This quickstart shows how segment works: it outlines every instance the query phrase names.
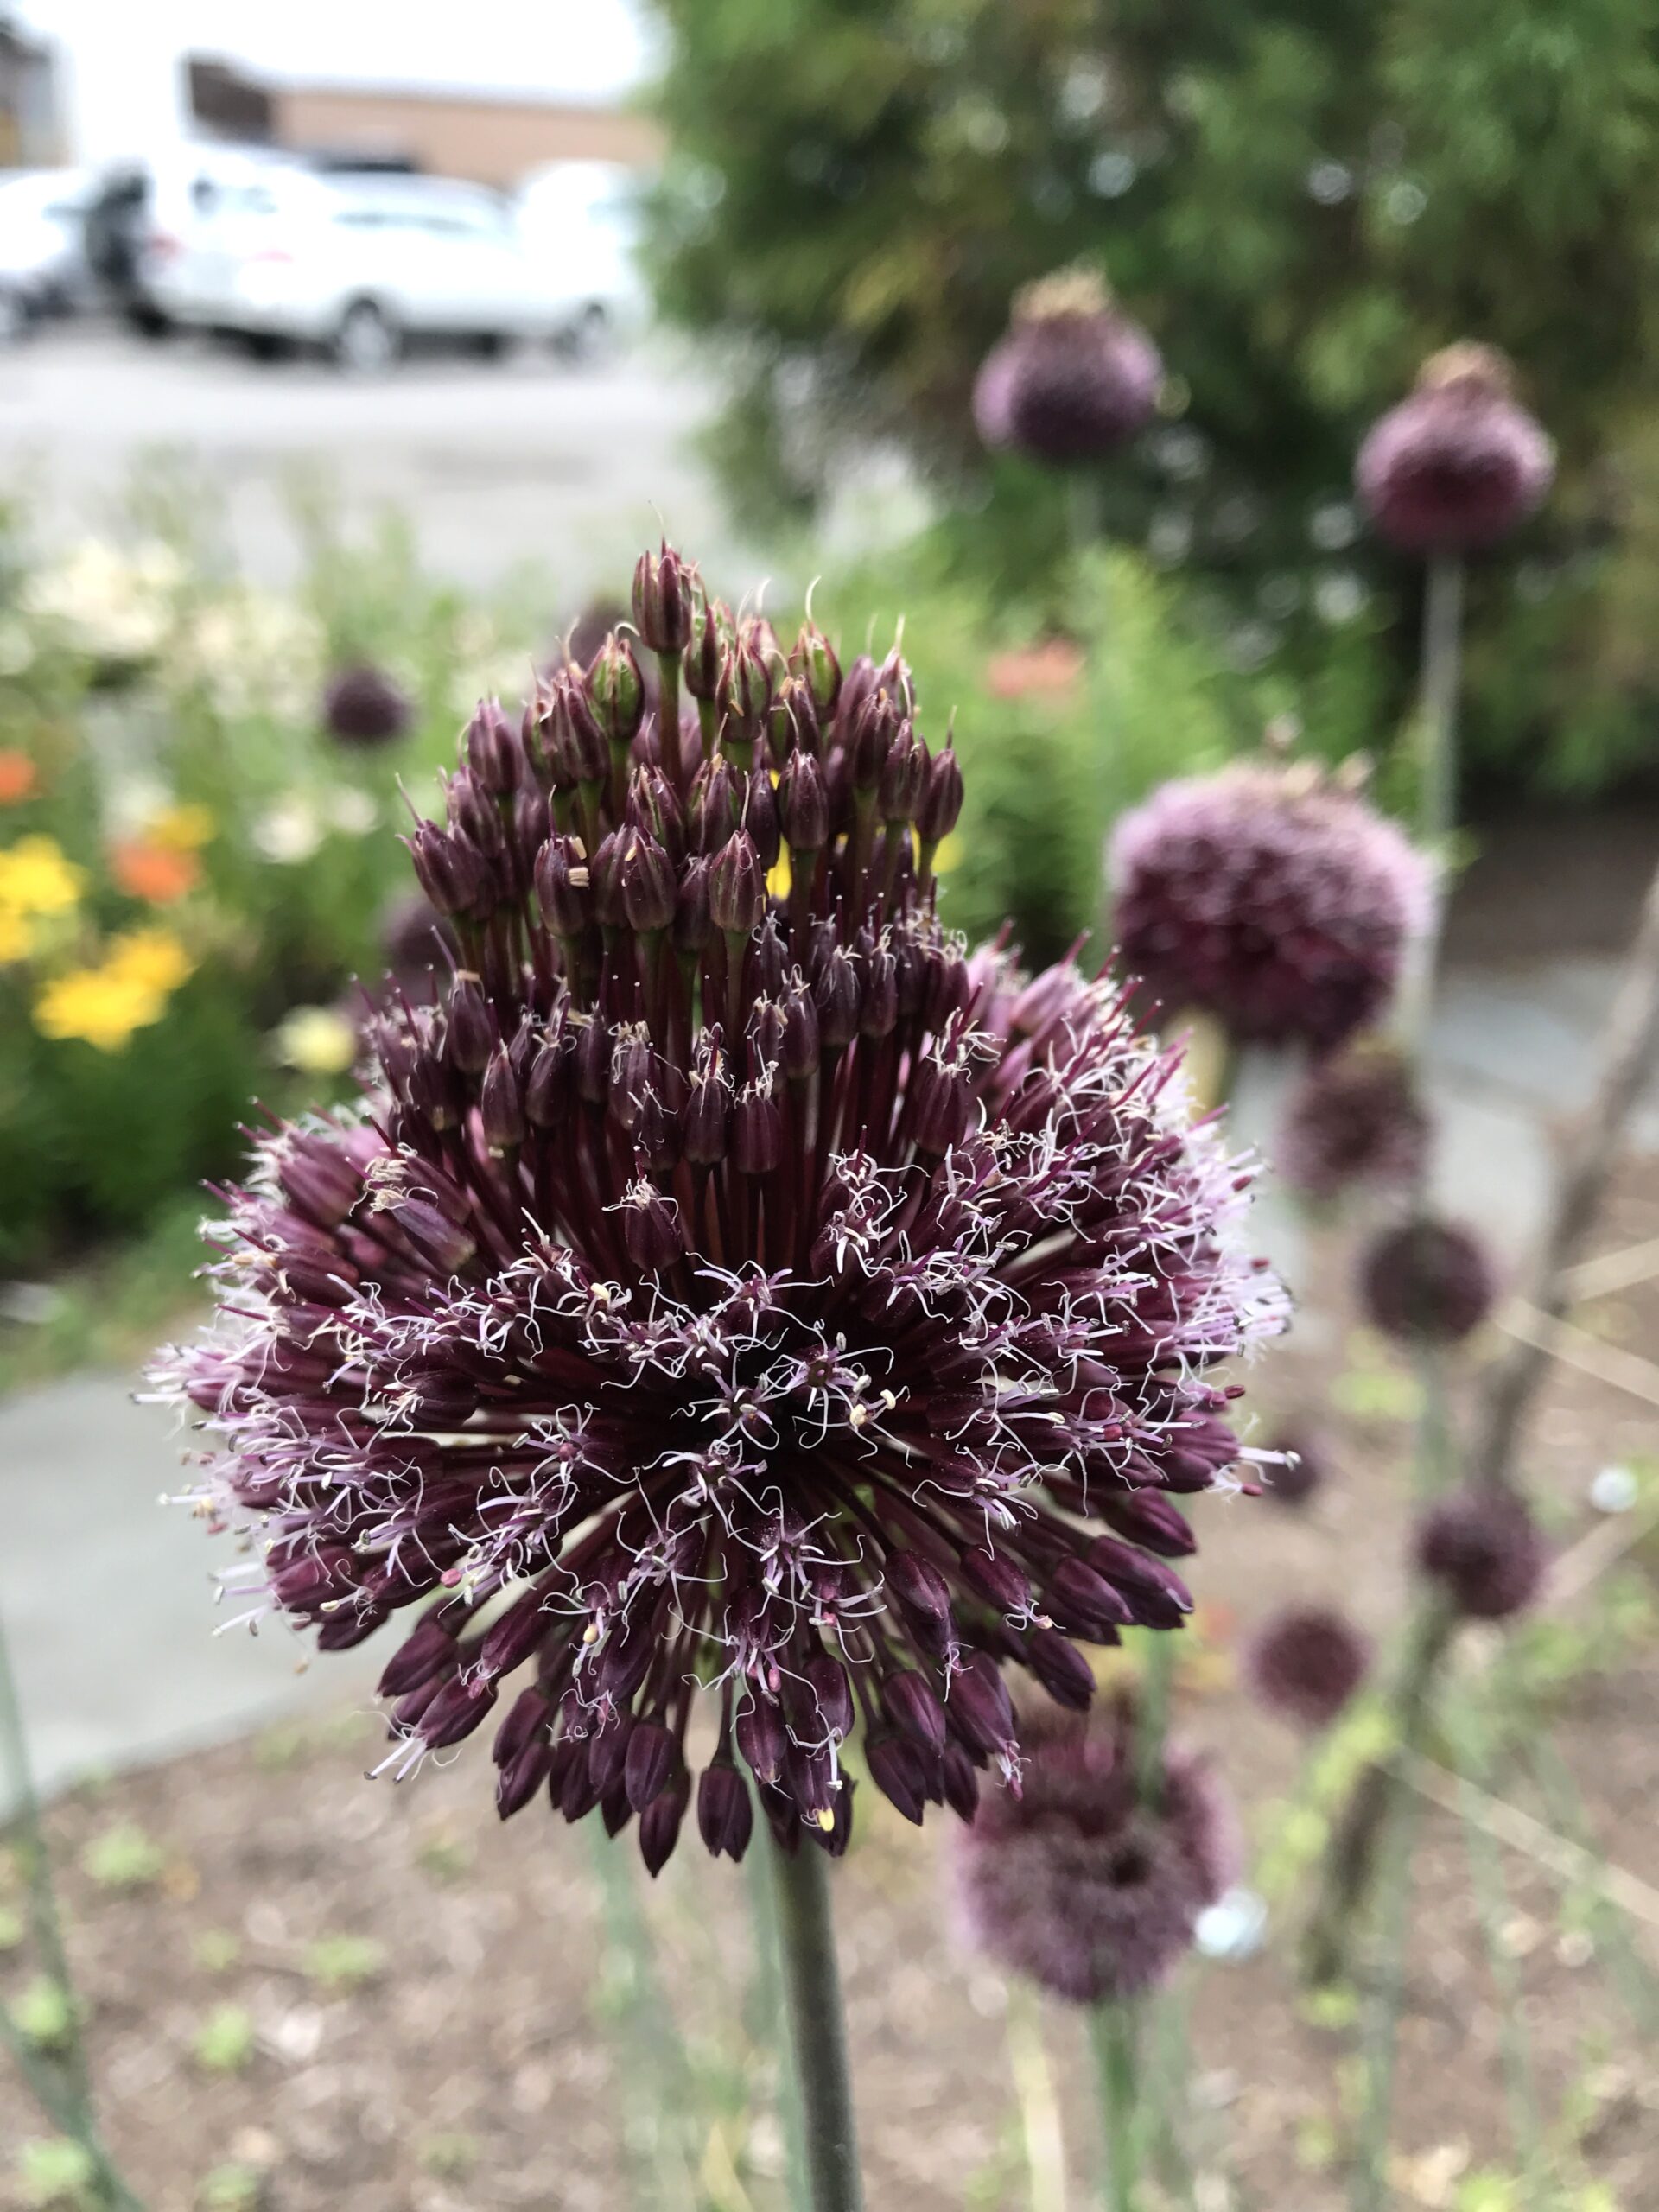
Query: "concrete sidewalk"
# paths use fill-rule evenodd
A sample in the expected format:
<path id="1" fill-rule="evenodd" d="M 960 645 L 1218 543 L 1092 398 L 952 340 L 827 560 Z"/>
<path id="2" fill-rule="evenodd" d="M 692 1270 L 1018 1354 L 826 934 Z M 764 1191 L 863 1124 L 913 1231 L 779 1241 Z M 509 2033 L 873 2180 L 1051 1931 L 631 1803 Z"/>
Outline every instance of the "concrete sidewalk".
<path id="1" fill-rule="evenodd" d="M 315 1701 L 366 1694 L 379 1662 L 372 1651 L 328 1658 L 303 1671 L 305 1647 L 280 1627 L 214 1636 L 213 1574 L 234 1557 L 224 1540 L 209 1540 L 188 1512 L 156 1503 L 179 1486 L 179 1434 L 168 1414 L 132 1403 L 130 1378 L 86 1375 L 0 1405 L 0 1602 L 41 1787 L 56 1789 L 86 1771 L 152 1760 L 181 1747 L 244 1732 Z M 1433 1027 L 1429 1085 L 1441 1119 L 1437 1179 L 1446 1207 L 1476 1222 L 1504 1255 L 1514 1260 L 1535 1232 L 1551 1185 L 1554 1128 L 1585 1103 L 1594 1076 L 1594 1039 L 1617 982 L 1618 963 L 1605 958 L 1564 958 L 1522 969 L 1453 970 Z M 1258 1064 L 1248 1068 L 1236 1105 L 1242 1134 L 1270 1153 L 1283 1072 Z M 1268 1184 L 1260 1225 L 1262 1245 L 1294 1281 L 1299 1273 L 1300 1220 Z M 1640 1149 L 1659 1152 L 1659 1093 L 1647 1099 L 1632 1136 Z"/>

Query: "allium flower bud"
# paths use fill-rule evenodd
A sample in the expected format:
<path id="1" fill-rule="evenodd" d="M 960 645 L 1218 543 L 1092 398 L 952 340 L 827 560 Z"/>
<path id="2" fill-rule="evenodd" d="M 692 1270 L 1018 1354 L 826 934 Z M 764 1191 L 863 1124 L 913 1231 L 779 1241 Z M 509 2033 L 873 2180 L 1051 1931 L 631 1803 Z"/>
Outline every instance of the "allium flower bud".
<path id="1" fill-rule="evenodd" d="M 324 690 L 321 709 L 322 725 L 331 738 L 346 747 L 372 747 L 395 741 L 405 734 L 413 722 L 414 707 L 407 694 L 389 674 L 371 664 L 362 663 L 343 667 L 330 677 Z"/>
<path id="2" fill-rule="evenodd" d="M 1382 1332 L 1403 1343 L 1428 1345 L 1459 1344 L 1488 1317 L 1496 1294 L 1495 1275 L 1484 1247 L 1471 1230 L 1457 1223 L 1421 1216 L 1381 1234 L 1361 1259 L 1360 1289 L 1367 1317 Z"/>
<path id="3" fill-rule="evenodd" d="M 1371 1654 L 1368 1640 L 1340 1612 L 1321 1605 L 1287 1608 L 1266 1624 L 1246 1649 L 1246 1672 L 1254 1689 L 1265 1704 L 1302 1726 L 1316 1729 L 1328 1726 L 1351 1700 L 1368 1673 Z"/>
<path id="4" fill-rule="evenodd" d="M 1119 821 L 1109 851 L 1118 943 L 1125 963 L 1168 1010 L 1211 1013 L 1236 1037 L 1278 1043 L 1300 1039 L 1321 1050 L 1337 1045 L 1375 1016 L 1391 997 L 1408 939 L 1426 925 L 1430 886 L 1427 867 L 1397 829 L 1357 796 L 1311 779 L 1304 771 L 1250 764 L 1166 785 Z"/>
<path id="5" fill-rule="evenodd" d="M 1021 1719 L 1020 1741 L 1026 1758 L 1020 1795 L 1004 1791 L 984 1799 L 953 1853 L 958 1898 L 971 1939 L 999 1964 L 1079 2005 L 1136 1996 L 1165 1982 L 1190 1948 L 1198 1918 L 1236 1878 L 1241 1855 L 1234 1816 L 1205 1761 L 1175 1747 L 1164 1752 L 1150 1803 L 1140 1789 L 1134 1718 L 1121 1706 L 1108 1723 L 1092 1723 L 1067 1713 L 1033 1713 Z"/>
<path id="6" fill-rule="evenodd" d="M 1537 1594 L 1548 1564 L 1546 1543 L 1523 1501 L 1511 1491 L 1487 1485 L 1470 1486 L 1432 1504 L 1420 1519 L 1414 1541 L 1418 1570 L 1444 1590 L 1460 1614 L 1488 1621 L 1505 1618 L 1525 1608 Z"/>
<path id="7" fill-rule="evenodd" d="M 820 718 L 827 721 L 836 712 L 842 685 L 842 671 L 832 643 L 817 626 L 810 620 L 804 623 L 789 658 L 789 668 L 805 681 Z"/>
<path id="8" fill-rule="evenodd" d="M 750 1832 L 742 1760 L 782 1844 L 845 1850 L 854 1802 L 842 1758 L 861 1735 L 872 1777 L 907 1818 L 942 1802 L 964 1819 L 999 1805 L 1022 1759 L 1005 1670 L 1023 1667 L 1071 1706 L 1087 1701 L 1090 1670 L 1075 1640 L 1179 1624 L 1188 1599 L 1166 1560 L 1195 1547 L 1183 1500 L 1223 1484 L 1240 1452 L 1217 1366 L 1283 1325 L 1283 1293 L 1240 1243 L 1249 1175 L 1212 1122 L 1190 1127 L 1173 1052 L 1138 1033 L 1123 991 L 1066 968 L 1029 987 L 995 950 L 969 966 L 880 804 L 912 804 L 915 687 L 901 660 L 854 665 L 832 706 L 826 649 L 810 648 L 819 753 L 791 751 L 774 798 L 768 769 L 636 741 L 626 777 L 582 685 L 568 669 L 541 689 L 530 723 L 547 757 L 510 781 L 495 718 L 471 728 L 438 824 L 411 837 L 418 873 L 457 940 L 453 988 L 389 1000 L 372 1027 L 378 1072 L 353 1112 L 266 1135 L 220 1229 L 219 1333 L 157 1363 L 161 1388 L 209 1430 L 199 1495 L 248 1543 L 255 1597 L 344 1649 L 404 1617 L 385 1676 L 397 1770 L 491 1725 L 501 1816 L 543 1795 L 563 1816 L 632 1828 L 653 1872 L 675 1847 L 696 1787 L 697 1830 L 710 1850 L 739 1855 Z M 690 631 L 685 569 L 665 548 L 639 582 L 646 645 Z M 748 626 L 743 681 L 780 681 L 775 639 Z M 714 1761 L 694 1777 L 695 1708 L 718 1708 Z M 800 858 L 785 898 L 766 887 L 781 828 Z"/>
<path id="9" fill-rule="evenodd" d="M 640 727 L 646 697 L 641 671 L 631 645 L 625 638 L 613 632 L 596 656 L 588 675 L 588 690 L 596 720 L 608 743 L 613 747 L 628 747 Z"/>
<path id="10" fill-rule="evenodd" d="M 1541 505 L 1554 479 L 1554 450 L 1549 437 L 1515 398 L 1513 375 L 1505 357 L 1490 346 L 1465 342 L 1448 347 L 1425 361 L 1412 394 L 1379 419 L 1363 442 L 1356 467 L 1356 486 L 1381 536 L 1403 552 L 1428 555 L 1461 553 L 1490 546 L 1508 534 Z"/>
<path id="11" fill-rule="evenodd" d="M 1427 1158 L 1429 1119 L 1415 1090 L 1408 1064 L 1397 1048 L 1373 1040 L 1317 1062 L 1305 1073 L 1289 1098 L 1273 1158 L 1286 1183 L 1308 1198 L 1327 1201 L 1359 1185 L 1400 1186 L 1416 1183 Z"/>
<path id="12" fill-rule="evenodd" d="M 688 572 L 679 556 L 664 543 L 658 555 L 642 554 L 635 569 L 632 588 L 632 613 L 635 625 L 647 649 L 659 654 L 683 653 L 690 640 L 691 605 Z"/>
<path id="13" fill-rule="evenodd" d="M 1010 331 L 988 357 L 975 387 L 975 416 L 981 436 L 989 448 L 1013 447 L 1047 462 L 1063 465 L 1096 459 L 1118 449 L 1144 427 L 1155 408 L 1164 374 L 1159 354 L 1144 331 L 1115 308 L 1104 283 L 1092 271 L 1074 269 L 1032 284 L 1016 296 Z"/>
<path id="14" fill-rule="evenodd" d="M 467 762 L 482 791 L 497 798 L 510 796 L 518 788 L 523 760 L 518 737 L 497 700 L 480 701 L 463 734 L 462 747 Z"/>

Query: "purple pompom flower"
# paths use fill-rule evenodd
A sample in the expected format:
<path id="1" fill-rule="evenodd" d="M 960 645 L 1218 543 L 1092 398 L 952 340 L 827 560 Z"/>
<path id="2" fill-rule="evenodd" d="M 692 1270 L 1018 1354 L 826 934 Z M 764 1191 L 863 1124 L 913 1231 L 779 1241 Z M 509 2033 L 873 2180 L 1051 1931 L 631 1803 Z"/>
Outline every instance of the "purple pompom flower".
<path id="1" fill-rule="evenodd" d="M 1143 329 L 1117 311 L 1102 279 L 1090 270 L 1065 270 L 1027 288 L 1015 296 L 1010 329 L 984 361 L 975 386 L 974 410 L 976 428 L 988 448 L 1014 448 L 1045 461 L 1061 465 L 1093 460 L 1116 450 L 1144 427 L 1154 410 L 1164 373 L 1159 354 Z"/>
<path id="2" fill-rule="evenodd" d="M 517 723 L 486 704 L 466 729 L 442 822 L 416 827 L 410 855 L 461 956 L 442 1003 L 394 1001 L 374 1033 L 380 1077 L 355 1115 L 275 1128 L 227 1206 L 218 1328 L 157 1362 L 157 1382 L 207 1430 L 200 1497 L 246 1543 L 251 1609 L 283 1611 L 342 1649 L 401 1613 L 407 1626 L 383 1674 L 400 1771 L 492 1720 L 504 1815 L 543 1789 L 565 1816 L 632 1820 L 654 1872 L 695 1797 L 686 1749 L 693 1707 L 713 1707 L 714 1772 L 694 1792 L 704 1841 L 736 1854 L 748 1834 L 728 1776 L 741 1755 L 780 1838 L 845 1847 L 851 1802 L 841 1753 L 856 1731 L 877 1786 L 915 1819 L 930 1801 L 971 1813 L 981 1770 L 1019 1770 L 1005 1662 L 1076 1700 L 1090 1685 L 1073 1638 L 1110 1643 L 1125 1623 L 1176 1627 L 1190 1602 L 1170 1565 L 1194 1540 L 1172 1496 L 1216 1488 L 1240 1455 L 1216 1366 L 1283 1325 L 1283 1293 L 1237 1243 L 1249 1173 L 1211 1124 L 1192 1127 L 1175 1056 L 1139 1033 L 1118 989 L 1063 966 L 1027 984 L 993 951 L 969 961 L 938 918 L 928 854 L 961 801 L 953 754 L 928 753 L 904 663 L 856 661 L 822 710 L 800 698 L 776 792 L 747 707 L 787 677 L 774 646 L 721 609 L 729 712 L 709 760 L 687 741 L 671 773 L 648 714 L 622 747 L 592 671 L 556 674 Z M 641 588 L 661 635 L 673 629 L 686 571 L 666 549 Z M 795 673 L 823 661 L 808 636 Z"/>
<path id="3" fill-rule="evenodd" d="M 1427 925 L 1430 884 L 1426 864 L 1397 828 L 1363 799 L 1307 767 L 1242 762 L 1212 775 L 1166 783 L 1119 821 L 1109 852 L 1118 944 L 1124 963 L 1170 1011 L 1212 1014 L 1236 1039 L 1333 1047 L 1372 1019 L 1390 999 L 1408 940 Z"/>
<path id="4" fill-rule="evenodd" d="M 1298 1427 L 1275 1436 L 1265 1452 L 1258 1455 L 1257 1473 L 1267 1496 L 1286 1505 L 1300 1508 L 1329 1480 L 1332 1452 L 1328 1440 L 1320 1432 Z"/>
<path id="5" fill-rule="evenodd" d="M 1356 486 L 1381 536 L 1399 550 L 1412 554 L 1457 554 L 1491 546 L 1540 506 L 1554 477 L 1553 442 L 1515 398 L 1512 371 L 1503 355 L 1488 346 L 1465 343 L 1447 347 L 1424 363 L 1413 393 L 1376 422 L 1361 447 L 1356 467 Z"/>
<path id="6" fill-rule="evenodd" d="M 1471 1333 L 1489 1314 L 1497 1292 L 1494 1272 L 1484 1244 L 1465 1224 L 1419 1216 L 1382 1233 L 1363 1256 L 1360 1270 L 1360 1294 L 1369 1319 L 1383 1333 L 1404 1344 L 1430 1346 L 1456 1344 Z"/>
<path id="7" fill-rule="evenodd" d="M 1080 2005 L 1132 1997 L 1163 1983 L 1191 1948 L 1197 1920 L 1237 1878 L 1242 1856 L 1235 1816 L 1207 1762 L 1175 1746 L 1163 1752 L 1154 1792 L 1141 1789 L 1132 1709 L 1120 1704 L 1109 1725 L 1053 1712 L 1021 1715 L 1021 1788 L 985 1797 L 953 1851 L 957 1893 L 970 1940 L 1001 1965 Z"/>
<path id="8" fill-rule="evenodd" d="M 395 741 L 408 733 L 415 710 L 404 690 L 384 670 L 367 663 L 344 666 L 329 678 L 323 694 L 321 714 L 324 728 L 338 743 L 351 747 L 372 747 Z"/>
<path id="9" fill-rule="evenodd" d="M 1302 1077 L 1287 1103 L 1274 1160 L 1287 1185 L 1310 1199 L 1332 1200 L 1356 1185 L 1395 1186 L 1413 1185 L 1421 1175 L 1427 1151 L 1429 1124 L 1404 1055 L 1386 1044 L 1373 1039 L 1315 1063 Z"/>
<path id="10" fill-rule="evenodd" d="M 1545 1542 L 1524 1502 L 1512 1491 L 1493 1486 L 1469 1486 L 1432 1504 L 1421 1516 L 1414 1535 L 1414 1557 L 1420 1571 L 1444 1590 L 1459 1612 L 1471 1618 L 1494 1620 L 1508 1618 L 1529 1605 L 1541 1586 L 1548 1560 Z"/>
<path id="11" fill-rule="evenodd" d="M 1370 1643 L 1342 1614 L 1327 1606 L 1308 1605 L 1287 1609 L 1265 1624 L 1247 1646 L 1245 1658 L 1247 1677 L 1264 1704 L 1302 1726 L 1318 1730 L 1330 1725 L 1360 1687 L 1370 1667 Z"/>

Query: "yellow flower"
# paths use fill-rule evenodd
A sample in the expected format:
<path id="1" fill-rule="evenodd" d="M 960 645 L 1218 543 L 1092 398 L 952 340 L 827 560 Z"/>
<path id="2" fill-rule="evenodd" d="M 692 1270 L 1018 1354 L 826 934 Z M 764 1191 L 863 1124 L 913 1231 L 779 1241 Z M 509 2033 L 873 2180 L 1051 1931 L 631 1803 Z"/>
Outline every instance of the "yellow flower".
<path id="1" fill-rule="evenodd" d="M 51 981 L 40 994 L 35 1009 L 35 1024 L 42 1034 L 55 1040 L 79 1039 L 107 1052 L 124 1048 L 135 1029 L 158 1019 L 165 1002 L 161 995 L 98 968 L 72 970 Z"/>
<path id="2" fill-rule="evenodd" d="M 162 999 L 180 986 L 193 971 L 194 963 L 181 942 L 170 931 L 157 928 L 140 928 L 112 938 L 106 952 L 103 972 L 115 982 L 157 994 Z"/>
<path id="3" fill-rule="evenodd" d="M 766 887 L 769 893 L 775 898 L 788 899 L 792 886 L 792 873 L 789 849 L 786 846 L 780 848 L 779 858 L 766 877 Z"/>
<path id="4" fill-rule="evenodd" d="M 217 821 L 211 809 L 200 803 L 183 802 L 168 807 L 156 814 L 145 827 L 149 841 L 176 851 L 196 850 L 212 841 L 217 831 Z"/>
<path id="5" fill-rule="evenodd" d="M 28 918 L 7 907 L 0 906 L 0 967 L 27 958 L 34 944 L 34 932 Z"/>
<path id="6" fill-rule="evenodd" d="M 67 859 L 54 839 L 39 834 L 24 836 L 10 848 L 0 851 L 0 909 L 18 916 L 44 916 L 66 912 L 78 903 L 86 872 Z"/>
<path id="7" fill-rule="evenodd" d="M 350 1069 L 358 1057 L 358 1037 L 352 1022 L 337 1011 L 322 1006 L 296 1007 L 287 1015 L 272 1035 L 278 1056 L 284 1063 L 309 1075 L 341 1074 Z"/>
<path id="8" fill-rule="evenodd" d="M 961 840 L 957 832 L 951 831 L 941 840 L 934 857 L 934 868 L 936 874 L 944 874 L 954 868 L 960 860 L 962 850 Z"/>

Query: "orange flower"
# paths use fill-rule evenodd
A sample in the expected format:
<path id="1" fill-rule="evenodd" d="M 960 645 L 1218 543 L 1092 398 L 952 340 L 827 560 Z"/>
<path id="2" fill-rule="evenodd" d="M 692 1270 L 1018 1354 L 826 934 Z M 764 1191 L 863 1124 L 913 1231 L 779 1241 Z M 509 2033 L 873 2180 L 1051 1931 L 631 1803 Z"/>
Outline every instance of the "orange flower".
<path id="1" fill-rule="evenodd" d="M 16 804 L 30 796 L 36 787 L 38 779 L 35 764 L 28 754 L 18 749 L 0 749 L 0 805 Z"/>
<path id="2" fill-rule="evenodd" d="M 1063 639 L 1050 639 L 1036 644 L 1002 653 L 993 659 L 987 671 L 987 686 L 995 698 L 1010 699 L 1040 694 L 1063 696 L 1073 691 L 1084 669 L 1084 656 L 1076 645 Z"/>
<path id="3" fill-rule="evenodd" d="M 187 895 L 201 880 L 201 865 L 193 852 L 143 840 L 120 842 L 110 849 L 111 874 L 118 887 L 129 895 L 158 906 L 171 903 Z"/>

